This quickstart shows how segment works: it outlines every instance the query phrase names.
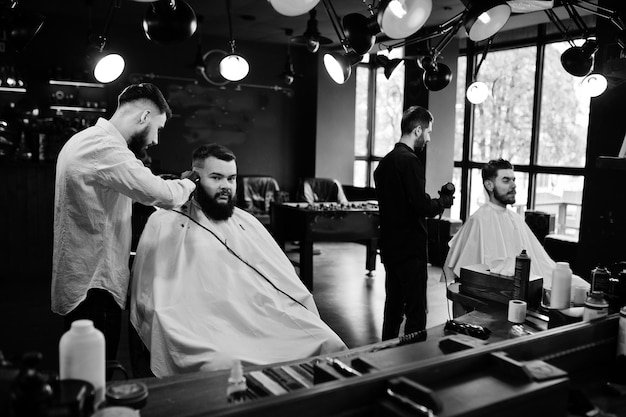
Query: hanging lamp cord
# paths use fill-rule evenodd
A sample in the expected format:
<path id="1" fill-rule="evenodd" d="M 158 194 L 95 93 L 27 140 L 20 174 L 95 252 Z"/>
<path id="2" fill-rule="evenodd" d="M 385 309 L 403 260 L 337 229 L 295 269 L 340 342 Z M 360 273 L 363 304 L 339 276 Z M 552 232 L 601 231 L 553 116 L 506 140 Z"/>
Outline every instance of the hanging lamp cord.
<path id="1" fill-rule="evenodd" d="M 232 22 L 231 11 L 231 1 L 229 0 L 225 0 L 227 16 L 228 21 L 229 33 L 229 44 L 231 48 L 231 52 L 235 54 L 235 42 L 233 34 Z"/>
<path id="2" fill-rule="evenodd" d="M 488 41 L 485 46 L 480 60 L 478 64 L 474 73 L 474 78 L 473 76 L 474 81 L 476 81 L 479 70 L 486 57 L 489 50 L 492 44 L 493 40 L 493 36 L 489 38 L 488 37 Z"/>

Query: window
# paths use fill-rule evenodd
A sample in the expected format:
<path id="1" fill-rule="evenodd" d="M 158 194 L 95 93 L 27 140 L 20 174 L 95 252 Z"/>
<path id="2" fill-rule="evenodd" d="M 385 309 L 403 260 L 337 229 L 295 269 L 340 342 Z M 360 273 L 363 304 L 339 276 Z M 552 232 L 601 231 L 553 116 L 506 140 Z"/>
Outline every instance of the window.
<path id="1" fill-rule="evenodd" d="M 404 65 L 398 66 L 388 79 L 384 76 L 383 68 L 377 68 L 371 64 L 366 63 L 356 66 L 356 97 L 355 120 L 355 155 L 353 181 L 354 186 L 364 187 L 368 186 L 373 187 L 373 173 L 378 163 L 393 147 L 401 135 L 400 126 L 403 109 L 404 97 Z M 392 49 L 388 55 L 390 59 L 403 56 L 403 48 Z"/>
<path id="2" fill-rule="evenodd" d="M 571 45 L 566 42 L 545 42 L 540 37 L 536 44 L 504 49 L 493 47 L 487 54 L 479 69 L 476 80 L 485 82 L 490 89 L 490 95 L 484 103 L 472 106 L 465 98 L 465 80 L 467 71 L 475 71 L 475 63 L 480 62 L 481 54 L 459 57 L 457 78 L 454 181 L 463 187 L 466 198 L 462 210 L 460 203 L 451 214 L 464 219 L 485 202 L 486 197 L 480 173 L 481 166 L 490 159 L 507 158 L 516 168 L 517 200 L 512 209 L 522 215 L 528 209 L 546 212 L 555 215 L 555 233 L 564 234 L 577 238 L 579 229 L 590 100 L 580 92 L 580 79 L 565 72 L 560 62 L 560 54 Z M 465 117 L 471 117 L 471 122 L 465 122 Z M 467 183 L 461 185 L 463 177 Z M 456 201 L 461 202 L 461 194 Z"/>

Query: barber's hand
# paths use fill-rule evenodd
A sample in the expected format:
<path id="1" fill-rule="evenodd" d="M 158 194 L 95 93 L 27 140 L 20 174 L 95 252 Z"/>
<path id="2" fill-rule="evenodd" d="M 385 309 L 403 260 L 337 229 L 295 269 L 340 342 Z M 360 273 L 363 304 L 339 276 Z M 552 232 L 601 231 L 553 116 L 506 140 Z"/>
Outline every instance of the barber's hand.
<path id="1" fill-rule="evenodd" d="M 181 174 L 181 179 L 189 179 L 195 183 L 197 185 L 200 180 L 200 176 L 196 171 L 190 170 L 186 171 Z"/>
<path id="2" fill-rule="evenodd" d="M 439 192 L 439 198 L 444 208 L 450 208 L 453 204 L 455 188 L 451 182 L 444 184 Z"/>

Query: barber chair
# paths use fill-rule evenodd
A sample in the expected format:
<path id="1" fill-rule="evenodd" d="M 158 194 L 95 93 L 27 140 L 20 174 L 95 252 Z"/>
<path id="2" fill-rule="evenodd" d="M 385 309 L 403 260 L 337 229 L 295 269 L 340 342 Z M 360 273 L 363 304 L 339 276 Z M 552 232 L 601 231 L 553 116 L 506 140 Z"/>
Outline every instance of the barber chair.
<path id="1" fill-rule="evenodd" d="M 298 201 L 304 201 L 310 204 L 321 202 L 334 202 L 342 204 L 347 204 L 348 202 L 341 184 L 338 180 L 327 178 L 305 178 L 301 180 L 298 193 Z"/>
<path id="2" fill-rule="evenodd" d="M 271 176 L 255 175 L 240 175 L 237 180 L 237 206 L 247 211 L 252 214 L 265 226 L 269 228 L 270 222 L 270 214 L 269 212 L 271 204 L 274 201 L 286 199 L 285 193 L 281 192 L 278 183 L 275 178 Z"/>

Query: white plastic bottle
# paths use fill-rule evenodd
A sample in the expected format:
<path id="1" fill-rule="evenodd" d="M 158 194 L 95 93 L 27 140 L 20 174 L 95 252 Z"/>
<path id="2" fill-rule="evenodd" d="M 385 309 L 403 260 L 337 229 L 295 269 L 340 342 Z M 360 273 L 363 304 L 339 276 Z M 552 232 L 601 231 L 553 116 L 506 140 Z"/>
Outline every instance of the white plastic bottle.
<path id="1" fill-rule="evenodd" d="M 247 389 L 247 385 L 245 377 L 243 372 L 243 368 L 240 360 L 236 359 L 233 362 L 229 378 L 228 377 L 227 396 L 227 401 L 230 403 L 240 403 L 245 400 L 245 396 Z"/>
<path id="2" fill-rule="evenodd" d="M 89 382 L 94 386 L 95 392 L 95 408 L 104 400 L 106 359 L 105 358 L 105 338 L 101 331 L 95 328 L 91 320 L 76 320 L 72 324 L 70 329 L 62 337 L 59 344 L 59 367 L 61 380 L 70 379 L 77 379 Z"/>
<path id="3" fill-rule="evenodd" d="M 572 272 L 567 262 L 557 262 L 552 277 L 552 284 L 550 306 L 553 309 L 566 309 L 570 307 L 571 292 Z"/>

